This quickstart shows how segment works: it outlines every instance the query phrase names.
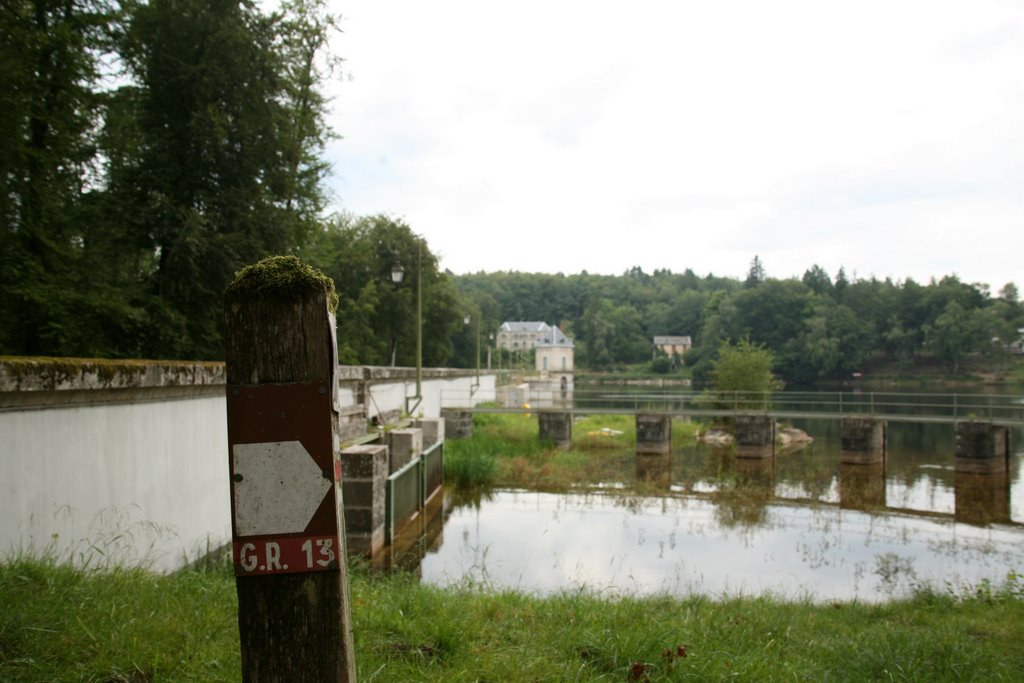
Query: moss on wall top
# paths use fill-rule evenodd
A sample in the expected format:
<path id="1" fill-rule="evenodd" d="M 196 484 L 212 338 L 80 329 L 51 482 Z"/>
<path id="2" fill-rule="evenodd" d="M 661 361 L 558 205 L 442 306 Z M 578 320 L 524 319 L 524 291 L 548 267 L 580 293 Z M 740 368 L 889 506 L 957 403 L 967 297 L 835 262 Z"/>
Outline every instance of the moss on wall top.
<path id="1" fill-rule="evenodd" d="M 234 280 L 227 288 L 226 293 L 233 298 L 262 297 L 288 301 L 307 294 L 322 292 L 326 288 L 330 313 L 336 313 L 339 300 L 333 280 L 318 270 L 301 262 L 296 256 L 272 256 L 264 259 L 237 272 Z"/>
<path id="2" fill-rule="evenodd" d="M 224 364 L 220 362 L 162 361 L 127 359 L 95 359 L 44 357 L 18 357 L 0 356 L 0 391 L 22 391 L 142 387 L 149 386 L 178 386 L 224 384 Z"/>

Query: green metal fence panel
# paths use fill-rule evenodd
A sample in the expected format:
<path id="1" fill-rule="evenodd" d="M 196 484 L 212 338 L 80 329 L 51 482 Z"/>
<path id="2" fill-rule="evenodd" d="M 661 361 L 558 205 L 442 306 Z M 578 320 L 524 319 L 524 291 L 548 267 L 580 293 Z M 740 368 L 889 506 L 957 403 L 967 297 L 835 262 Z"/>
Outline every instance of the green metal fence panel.
<path id="1" fill-rule="evenodd" d="M 387 481 L 387 489 L 386 542 L 390 544 L 401 525 L 422 507 L 422 488 L 421 484 L 422 476 L 422 458 L 417 458 L 390 476 Z"/>
<path id="2" fill-rule="evenodd" d="M 443 442 L 439 442 L 423 453 L 423 492 L 422 499 L 424 502 L 428 499 L 443 485 L 444 473 L 444 453 Z"/>

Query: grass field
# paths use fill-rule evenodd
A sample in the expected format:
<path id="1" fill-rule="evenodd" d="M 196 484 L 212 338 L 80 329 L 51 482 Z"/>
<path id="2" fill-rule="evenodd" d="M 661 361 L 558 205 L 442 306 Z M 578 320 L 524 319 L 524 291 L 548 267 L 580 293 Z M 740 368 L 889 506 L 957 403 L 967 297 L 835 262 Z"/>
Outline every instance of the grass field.
<path id="1" fill-rule="evenodd" d="M 468 585 L 450 590 L 424 586 L 408 574 L 373 575 L 361 564 L 351 570 L 351 594 L 359 681 L 709 681 L 731 679 L 746 681 L 937 681 L 1024 681 L 1024 580 L 1011 576 L 1002 587 L 979 586 L 967 596 L 924 592 L 909 601 L 878 605 L 780 601 L 769 597 L 694 597 L 689 599 L 612 597 L 581 591 L 540 598 Z M 140 570 L 77 570 L 45 560 L 22 558 L 0 566 L 0 681 L 53 682 L 239 681 L 240 672 L 234 580 L 225 564 L 211 571 L 185 571 L 165 577 Z"/>

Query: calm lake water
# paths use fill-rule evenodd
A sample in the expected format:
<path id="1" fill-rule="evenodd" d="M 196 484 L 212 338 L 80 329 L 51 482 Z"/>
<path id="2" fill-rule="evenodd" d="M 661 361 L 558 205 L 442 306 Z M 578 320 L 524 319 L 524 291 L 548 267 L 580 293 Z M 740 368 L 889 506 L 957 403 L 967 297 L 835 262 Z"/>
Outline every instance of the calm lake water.
<path id="1" fill-rule="evenodd" d="M 622 474 L 596 488 L 571 493 L 496 489 L 470 501 L 455 501 L 450 493 L 442 509 L 424 521 L 427 532 L 396 563 L 419 573 L 423 581 L 441 586 L 471 582 L 492 590 L 512 589 L 537 594 L 584 589 L 604 594 L 747 595 L 767 593 L 819 601 L 842 600 L 878 601 L 907 595 L 921 584 L 962 593 L 985 582 L 1002 585 L 1011 571 L 1024 572 L 1024 462 L 1020 429 L 1014 435 L 1014 453 L 1006 475 L 968 475 L 953 471 L 953 425 L 889 424 L 887 463 L 883 466 L 849 466 L 839 463 L 839 422 L 815 420 L 797 424 L 815 437 L 815 443 L 801 451 L 777 454 L 773 461 L 738 460 L 728 452 L 693 446 L 638 466 L 632 451 L 616 455 Z"/>

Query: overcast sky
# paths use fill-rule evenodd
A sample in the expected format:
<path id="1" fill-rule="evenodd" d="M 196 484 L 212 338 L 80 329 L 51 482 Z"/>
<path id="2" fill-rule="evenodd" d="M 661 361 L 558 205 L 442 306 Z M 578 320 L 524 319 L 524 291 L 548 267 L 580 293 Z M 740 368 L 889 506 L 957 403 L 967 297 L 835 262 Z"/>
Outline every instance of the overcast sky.
<path id="1" fill-rule="evenodd" d="M 622 273 L 632 267 L 743 277 L 757 254 L 770 277 L 799 276 L 814 263 L 849 276 L 927 280 L 954 273 L 969 282 L 1024 285 L 1024 6 L 1022 0 L 828 0 L 582 1 L 331 0 L 343 23 L 333 51 L 344 58 L 344 77 L 333 88 L 331 126 L 343 137 L 329 147 L 335 210 L 402 217 L 454 273 L 493 271 Z"/>

